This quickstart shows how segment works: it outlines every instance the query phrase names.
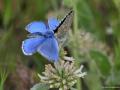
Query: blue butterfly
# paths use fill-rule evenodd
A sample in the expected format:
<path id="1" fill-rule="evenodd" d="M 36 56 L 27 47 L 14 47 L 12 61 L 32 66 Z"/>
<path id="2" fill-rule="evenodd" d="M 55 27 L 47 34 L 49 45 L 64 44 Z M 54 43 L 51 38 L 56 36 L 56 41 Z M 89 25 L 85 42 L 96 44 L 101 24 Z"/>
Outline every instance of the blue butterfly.
<path id="1" fill-rule="evenodd" d="M 61 32 L 64 32 L 65 29 L 68 29 L 68 26 L 71 26 L 69 25 L 65 25 L 66 21 L 68 24 L 67 19 L 69 22 L 69 19 L 68 19 L 71 14 L 69 13 L 61 22 L 56 19 L 57 18 L 51 18 L 48 20 L 48 24 L 47 25 L 43 22 L 33 22 L 27 25 L 25 29 L 31 34 L 28 35 L 28 39 L 24 40 L 22 43 L 22 50 L 25 55 L 32 55 L 37 52 L 39 53 L 46 58 L 51 61 L 53 60 L 54 61 L 58 61 L 59 57 L 59 40 L 56 38 L 60 38 L 62 36 Z M 55 34 L 55 33 L 57 33 L 56 37 Z M 61 30 L 59 29 L 63 29 L 63 31 Z"/>
<path id="2" fill-rule="evenodd" d="M 25 55 L 32 55 L 36 52 L 40 53 L 43 56 L 49 60 L 52 60 L 57 61 L 59 58 L 59 50 L 58 43 L 54 35 L 54 31 L 52 31 L 56 29 L 55 28 L 59 25 L 59 21 L 58 20 L 54 18 L 50 18 L 48 21 L 48 26 L 46 25 L 42 22 L 33 22 L 27 25 L 25 29 L 31 34 L 28 36 L 29 38 L 22 42 L 22 50 Z"/>

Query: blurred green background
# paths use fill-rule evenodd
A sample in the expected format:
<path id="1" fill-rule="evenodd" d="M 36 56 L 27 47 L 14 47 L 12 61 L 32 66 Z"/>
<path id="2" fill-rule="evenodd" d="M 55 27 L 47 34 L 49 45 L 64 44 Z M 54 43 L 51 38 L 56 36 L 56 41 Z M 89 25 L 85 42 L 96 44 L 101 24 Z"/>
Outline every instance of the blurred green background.
<path id="1" fill-rule="evenodd" d="M 120 33 L 120 0 L 0 0 L 0 90 L 29 90 L 33 85 L 39 81 L 36 75 L 37 72 L 41 73 L 44 69 L 44 64 L 50 63 L 38 54 L 31 56 L 27 56 L 23 55 L 21 48 L 21 42 L 26 38 L 27 34 L 24 28 L 29 23 L 33 21 L 46 21 L 48 17 L 52 16 L 56 17 L 60 19 L 64 17 L 68 13 L 70 9 L 73 9 L 74 13 L 72 29 L 68 42 L 69 44 L 64 48 L 68 52 L 68 56 L 72 56 L 75 58 L 77 65 L 84 64 L 85 66 L 85 70 L 89 73 L 84 79 L 80 79 L 78 86 L 78 90 L 120 90 Z M 80 34 L 84 32 L 83 36 Z"/>

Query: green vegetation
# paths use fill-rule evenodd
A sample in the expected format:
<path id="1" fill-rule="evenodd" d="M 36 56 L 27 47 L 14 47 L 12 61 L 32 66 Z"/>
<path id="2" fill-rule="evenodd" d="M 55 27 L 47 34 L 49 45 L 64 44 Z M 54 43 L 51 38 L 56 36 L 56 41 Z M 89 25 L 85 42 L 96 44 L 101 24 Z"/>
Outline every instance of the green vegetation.
<path id="1" fill-rule="evenodd" d="M 79 90 L 104 90 L 104 88 L 108 87 L 108 90 L 118 90 L 118 87 L 120 87 L 120 29 L 120 0 L 0 0 L 0 71 L 0 90 L 12 90 L 11 87 L 16 86 L 14 90 L 18 90 L 18 87 L 24 87 L 24 85 L 27 87 L 32 88 L 32 85 L 38 83 L 39 79 L 36 73 L 40 73 L 44 72 L 45 64 L 51 63 L 46 60 L 38 54 L 31 56 L 26 56 L 22 54 L 21 45 L 22 41 L 26 38 L 27 34 L 24 28 L 29 23 L 33 21 L 41 21 L 39 20 L 45 21 L 48 17 L 53 16 L 57 17 L 59 19 L 63 18 L 66 13 L 72 8 L 74 12 L 73 25 L 72 25 L 67 46 L 65 48 L 67 55 L 75 58 L 75 63 L 78 69 L 82 63 L 85 67 L 85 71 L 87 71 L 87 76 L 83 79 L 78 80 L 76 86 L 73 86 Z M 7 69 L 7 72 L 4 72 L 4 69 Z M 22 85 L 21 83 L 28 83 L 26 84 Z M 62 55 L 64 53 L 61 49 Z M 17 85 L 13 84 L 17 82 Z M 56 88 L 52 90 L 57 90 Z M 15 78 L 15 80 L 11 79 Z M 27 90 L 29 89 L 24 89 Z"/>

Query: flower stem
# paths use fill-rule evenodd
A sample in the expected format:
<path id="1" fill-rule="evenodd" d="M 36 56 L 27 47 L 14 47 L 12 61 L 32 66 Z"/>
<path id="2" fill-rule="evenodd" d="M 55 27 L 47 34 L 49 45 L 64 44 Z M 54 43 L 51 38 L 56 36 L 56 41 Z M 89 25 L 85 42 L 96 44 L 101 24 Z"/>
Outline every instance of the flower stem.
<path id="1" fill-rule="evenodd" d="M 77 14 L 78 16 L 77 10 L 77 6 L 76 8 L 77 4 L 76 6 L 77 3 L 77 0 L 73 1 L 75 2 L 73 3 L 72 0 L 71 1 L 72 5 L 73 4 L 74 16 L 73 28 L 74 26 L 73 30 L 74 28 L 74 35 L 76 35 L 78 28 L 78 17 Z M 79 63 L 78 59 L 79 61 L 78 55 L 76 50 L 74 50 L 73 53 L 76 59 L 75 60 L 75 64 L 78 66 L 76 67 L 80 67 Z M 81 90 L 81 84 L 80 80 L 77 80 L 77 90 Z M 77 45 L 77 43 L 74 43 L 75 48 Z M 77 39 L 77 38 L 76 37 L 76 39 Z"/>

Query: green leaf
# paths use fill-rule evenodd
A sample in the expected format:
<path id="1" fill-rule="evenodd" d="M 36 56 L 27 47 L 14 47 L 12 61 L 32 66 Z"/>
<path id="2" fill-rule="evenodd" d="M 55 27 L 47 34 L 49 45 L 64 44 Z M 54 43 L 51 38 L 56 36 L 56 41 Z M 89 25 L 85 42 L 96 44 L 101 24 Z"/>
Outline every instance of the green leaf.
<path id="1" fill-rule="evenodd" d="M 96 51 L 91 51 L 90 55 L 92 59 L 96 62 L 98 68 L 103 76 L 108 76 L 110 74 L 111 66 L 107 56 L 106 56 L 100 52 Z"/>
<path id="2" fill-rule="evenodd" d="M 115 56 L 114 65 L 115 69 L 119 71 L 120 69 L 120 41 L 118 45 L 115 45 Z"/>
<path id="3" fill-rule="evenodd" d="M 7 26 L 12 18 L 12 12 L 13 14 L 12 5 L 12 1 L 8 0 L 5 0 L 4 3 L 5 3 L 4 16 L 4 25 Z"/>
<path id="4" fill-rule="evenodd" d="M 47 84 L 39 83 L 35 85 L 29 90 L 49 90 L 49 86 Z"/>
<path id="5" fill-rule="evenodd" d="M 89 70 L 88 75 L 84 78 L 85 80 L 85 82 L 87 86 L 89 89 L 90 90 L 101 90 L 102 85 L 99 75 L 97 75 L 95 74 L 99 71 L 96 71 L 99 69 L 96 68 L 96 64 L 93 62 L 89 62 Z"/>
<path id="6" fill-rule="evenodd" d="M 84 0 L 80 0 L 77 4 L 77 8 L 79 20 L 78 19 L 79 23 L 80 24 L 78 25 L 83 27 L 87 30 L 92 30 L 93 29 L 93 25 L 92 25 L 94 21 L 94 17 L 91 9 L 90 8 L 89 4 Z"/>
<path id="7" fill-rule="evenodd" d="M 76 88 L 72 88 L 71 86 L 70 90 L 78 90 Z"/>
<path id="8" fill-rule="evenodd" d="M 63 2 L 65 3 L 63 4 L 69 7 L 72 7 L 73 5 L 72 0 L 64 0 Z"/>
<path id="9" fill-rule="evenodd" d="M 5 81 L 6 81 L 8 73 L 6 73 L 8 72 L 2 69 L 0 69 L 0 90 L 3 90 Z"/>
<path id="10" fill-rule="evenodd" d="M 118 9 L 120 13 L 120 0 L 113 0 L 113 1 Z"/>

